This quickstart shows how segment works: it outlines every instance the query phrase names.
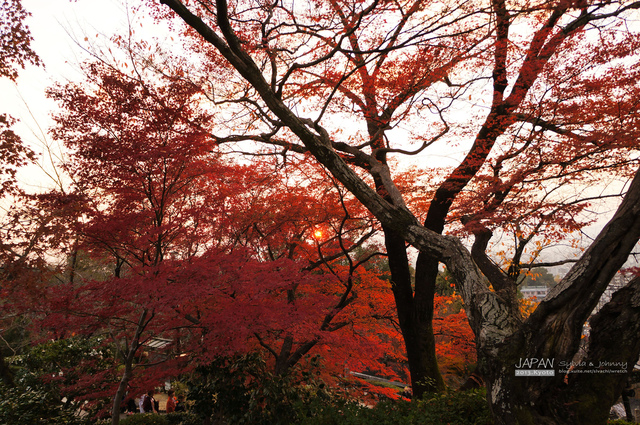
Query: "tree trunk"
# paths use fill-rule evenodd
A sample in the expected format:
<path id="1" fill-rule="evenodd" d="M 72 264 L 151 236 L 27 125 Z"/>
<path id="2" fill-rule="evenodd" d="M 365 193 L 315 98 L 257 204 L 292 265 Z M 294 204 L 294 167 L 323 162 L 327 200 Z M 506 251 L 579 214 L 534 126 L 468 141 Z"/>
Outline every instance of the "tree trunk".
<path id="1" fill-rule="evenodd" d="M 617 212 L 589 248 L 566 276 L 549 294 L 527 320 L 519 325 L 516 321 L 502 320 L 512 317 L 507 303 L 496 299 L 490 302 L 467 295 L 465 302 L 477 311 L 468 316 L 478 339 L 479 368 L 487 384 L 487 393 L 493 416 L 497 424 L 606 424 L 610 407 L 619 397 L 640 354 L 640 277 L 636 277 L 626 286 L 614 294 L 611 300 L 590 320 L 591 328 L 586 356 L 582 360 L 575 355 L 579 353 L 583 327 L 608 284 L 623 264 L 640 237 L 640 174 L 639 170 Z M 534 369 L 531 363 L 544 361 L 556 376 L 516 376 L 516 369 Z"/>
<path id="2" fill-rule="evenodd" d="M 406 348 L 412 385 L 413 399 L 420 399 L 427 393 L 431 393 L 444 391 L 445 385 L 440 372 L 435 351 L 435 340 L 431 320 L 420 321 L 420 318 L 413 314 L 411 320 L 404 324 L 401 328 Z"/>
<path id="3" fill-rule="evenodd" d="M 122 403 L 123 398 L 126 393 L 126 389 L 131 378 L 132 374 L 132 362 L 127 358 L 125 361 L 125 369 L 121 378 L 118 388 L 114 397 L 112 409 L 112 425 L 119 425 L 120 414 Z"/>
<path id="4" fill-rule="evenodd" d="M 148 314 L 148 310 L 145 309 L 141 314 L 135 333 L 130 345 L 126 347 L 126 352 L 124 352 L 124 364 L 125 368 L 113 401 L 112 410 L 112 425 L 118 425 L 119 423 L 122 400 L 126 392 L 128 384 L 132 376 L 134 358 L 137 351 L 140 346 L 140 337 L 149 322 L 147 319 Z"/>
<path id="5" fill-rule="evenodd" d="M 284 339 L 280 351 L 276 357 L 275 361 L 274 370 L 274 374 L 278 376 L 282 376 L 286 375 L 289 370 L 290 366 L 289 360 L 290 360 L 291 351 L 293 346 L 293 336 L 287 335 Z"/>
<path id="6" fill-rule="evenodd" d="M 528 359 L 540 359 L 538 352 L 543 339 L 552 338 L 562 324 L 552 320 L 539 329 L 536 336 L 525 338 L 523 333 L 518 333 L 508 340 L 493 353 L 484 353 L 481 367 L 487 383 L 487 393 L 493 416 L 498 424 L 604 425 L 607 421 L 610 408 L 620 396 L 640 355 L 640 278 L 636 278 L 615 294 L 611 300 L 590 320 L 591 330 L 586 356 L 566 359 L 549 357 L 545 368 L 553 371 L 556 376 L 515 376 L 516 370 Z"/>
<path id="7" fill-rule="evenodd" d="M 419 399 L 426 393 L 443 391 L 445 387 L 438 365 L 435 350 L 435 341 L 432 324 L 433 314 L 433 287 L 429 288 L 424 278 L 418 277 L 420 273 L 427 272 L 419 267 L 416 273 L 415 296 L 412 285 L 409 261 L 406 250 L 405 241 L 392 230 L 385 227 L 384 230 L 386 246 L 392 278 L 392 287 L 401 330 L 407 354 L 413 394 L 413 399 Z"/>
<path id="8" fill-rule="evenodd" d="M 620 396 L 640 355 L 640 277 L 637 277 L 626 286 L 614 294 L 611 300 L 590 320 L 591 330 L 587 354 L 584 360 L 585 366 L 577 369 L 597 367 L 602 373 L 597 374 L 583 373 L 569 374 L 568 384 L 571 388 L 571 399 L 576 399 L 575 412 L 576 423 L 606 423 L 610 408 Z M 592 420 L 597 416 L 599 422 Z"/>
<path id="9" fill-rule="evenodd" d="M 0 379 L 9 387 L 14 387 L 15 383 L 13 379 L 13 374 L 9 366 L 5 360 L 4 356 L 0 351 Z"/>

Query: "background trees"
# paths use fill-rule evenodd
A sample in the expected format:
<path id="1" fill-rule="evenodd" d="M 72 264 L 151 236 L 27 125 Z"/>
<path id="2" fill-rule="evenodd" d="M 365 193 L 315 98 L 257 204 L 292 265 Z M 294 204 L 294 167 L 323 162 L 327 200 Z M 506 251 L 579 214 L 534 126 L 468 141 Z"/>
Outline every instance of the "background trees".
<path id="1" fill-rule="evenodd" d="M 28 12 L 22 8 L 20 0 L 4 1 L 0 7 L 0 78 L 5 77 L 15 82 L 19 71 L 27 63 L 40 64 L 39 58 L 31 48 L 31 36 L 28 28 L 24 22 Z M 34 159 L 34 153 L 22 144 L 21 138 L 10 128 L 16 121 L 9 115 L 0 111 L 0 200 L 6 201 L 5 197 L 9 195 L 15 195 L 19 192 L 16 182 L 16 175 L 17 169 Z M 0 246 L 0 276 L 2 280 L 15 278 L 14 271 L 24 266 L 31 252 L 29 248 L 34 243 L 28 243 L 18 248 L 12 239 L 17 236 L 7 229 L 7 224 L 4 220 L 1 227 Z M 5 354 L 4 350 L 0 350 L 0 378 L 8 385 L 13 384 L 13 379 L 4 359 Z M 0 320 L 10 323 L 11 319 L 3 316 Z M 6 285 L 0 285 L 0 291 L 6 290 Z"/>
<path id="2" fill-rule="evenodd" d="M 31 36 L 29 30 L 24 21 L 28 13 L 22 6 L 20 0 L 4 1 L 0 8 L 0 77 L 5 77 L 13 81 L 17 78 L 19 70 L 29 63 L 36 65 L 40 64 L 39 58 L 31 48 Z M 2 159 L 0 163 L 0 199 L 4 199 L 6 196 L 19 194 L 19 190 L 16 184 L 16 173 L 18 168 L 27 164 L 35 158 L 34 154 L 28 147 L 24 146 L 21 139 L 10 127 L 15 123 L 15 119 L 3 112 L 0 116 L 0 155 Z M 14 262 L 22 260 L 27 256 L 11 248 L 12 238 L 5 235 L 0 241 L 2 260 L 3 273 L 7 273 L 6 267 Z"/>
<path id="3" fill-rule="evenodd" d="M 68 193 L 54 192 L 47 197 L 69 206 L 64 218 L 68 265 L 54 282 L 46 282 L 41 291 L 23 295 L 21 307 L 38 310 L 37 325 L 56 340 L 74 335 L 98 337 L 96 343 L 114 352 L 114 357 L 77 383 L 76 400 L 113 396 L 112 419 L 116 424 L 123 396 L 132 397 L 165 378 L 177 375 L 221 357 L 263 350 L 275 375 L 285 375 L 310 354 L 321 357 L 327 366 L 322 378 L 335 383 L 350 369 L 381 372 L 390 377 L 402 372 L 402 356 L 393 313 L 387 308 L 388 282 L 362 266 L 380 254 L 370 242 L 378 228 L 366 210 L 319 168 L 302 161 L 256 160 L 243 164 L 223 156 L 209 135 L 211 114 L 200 107 L 205 96 L 201 86 L 184 77 L 180 69 L 163 68 L 161 72 L 129 51 L 128 71 L 101 60 L 83 65 L 87 80 L 53 87 L 48 94 L 61 105 L 52 134 L 70 150 L 64 167 L 74 182 Z M 159 340 L 167 344 L 154 354 L 147 346 Z"/>

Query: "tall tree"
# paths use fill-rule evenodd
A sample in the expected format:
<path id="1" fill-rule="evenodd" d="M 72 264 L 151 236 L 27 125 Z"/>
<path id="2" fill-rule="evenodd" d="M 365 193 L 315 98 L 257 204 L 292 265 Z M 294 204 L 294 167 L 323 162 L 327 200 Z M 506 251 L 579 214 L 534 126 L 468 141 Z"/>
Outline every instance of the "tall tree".
<path id="1" fill-rule="evenodd" d="M 223 60 L 237 72 L 238 80 L 229 80 L 224 95 L 242 94 L 246 107 L 258 112 L 253 124 L 269 128 L 248 139 L 268 141 L 295 150 L 310 152 L 390 230 L 385 235 L 404 247 L 405 240 L 420 250 L 416 278 L 425 281 L 412 292 L 394 289 L 411 306 L 424 296 L 426 303 L 411 313 L 429 324 L 432 284 L 439 262 L 444 262 L 457 281 L 478 346 L 478 363 L 488 385 L 488 398 L 497 423 L 604 423 L 610 404 L 621 391 L 625 375 L 608 375 L 606 397 L 591 398 L 596 374 L 570 375 L 566 385 L 561 373 L 550 379 L 514 377 L 518 358 L 548 358 L 570 362 L 577 350 L 583 325 L 612 276 L 620 268 L 640 236 L 640 219 L 637 198 L 640 192 L 640 174 L 630 152 L 637 148 L 637 69 L 625 67 L 624 61 L 632 61 L 639 35 L 624 22 L 640 6 L 639 2 L 510 4 L 497 0 L 488 5 L 411 3 L 419 12 L 399 39 L 409 5 L 402 2 L 339 2 L 287 9 L 288 3 L 185 2 L 177 0 L 160 0 L 188 25 L 187 34 L 212 45 L 210 69 L 224 68 Z M 433 57 L 442 46 L 473 54 L 454 63 L 459 67 L 436 67 L 423 72 L 433 82 L 417 87 L 413 76 L 405 74 L 399 82 L 419 88 L 420 95 L 433 88 L 435 96 L 402 98 L 402 105 L 430 105 L 438 117 L 443 117 L 444 106 L 486 101 L 486 109 L 475 122 L 458 124 L 452 116 L 423 141 L 427 145 L 455 123 L 458 138 L 470 132 L 474 135 L 461 162 L 436 187 L 422 223 L 410 210 L 392 178 L 385 154 L 407 151 L 361 139 L 348 139 L 331 129 L 327 113 L 339 110 L 337 93 L 352 84 L 357 75 L 369 72 L 381 58 L 391 57 L 402 66 L 384 72 L 392 77 L 422 69 L 402 62 L 406 57 Z M 527 200 L 521 194 L 540 194 L 553 178 L 583 184 L 583 178 L 607 169 L 627 178 L 635 175 L 614 218 L 560 283 L 526 320 L 520 316 L 513 279 L 488 261 L 487 242 L 491 239 L 491 213 L 509 201 Z M 635 364 L 640 348 L 636 342 L 638 306 L 633 297 L 620 295 L 609 308 L 601 311 L 592 331 L 604 338 L 592 337 L 589 357 L 599 356 Z M 336 74 L 334 88 L 321 91 L 323 101 L 304 103 L 300 80 L 312 85 L 321 79 L 306 76 Z M 470 253 L 458 238 L 442 235 L 446 224 L 457 217 L 476 237 Z M 468 192 L 480 194 L 477 213 L 452 216 L 454 202 L 464 202 Z M 350 162 L 368 170 L 375 183 L 374 189 L 349 166 Z M 366 58 L 357 65 L 338 59 L 339 54 Z M 351 35 L 372 43 L 365 48 L 352 42 Z M 614 333 L 610 332 L 614 313 L 622 320 Z M 637 292 L 639 280 L 635 278 L 624 291 Z M 614 336 L 626 350 L 607 344 Z M 399 118 L 405 115 L 392 108 L 389 113 Z M 363 110 L 355 99 L 352 111 Z M 288 135 L 294 135 L 301 144 L 294 144 Z M 491 282 L 488 286 L 478 267 Z"/>
<path id="2" fill-rule="evenodd" d="M 78 246 L 101 258 L 110 257 L 113 265 L 113 277 L 106 282 L 77 282 L 72 279 L 60 288 L 63 293 L 54 310 L 66 310 L 62 315 L 81 315 L 94 318 L 74 326 L 88 332 L 111 329 L 106 340 L 117 345 L 124 368 L 112 407 L 113 421 L 117 422 L 121 401 L 133 376 L 133 366 L 142 346 L 155 333 L 162 333 L 176 326 L 167 315 L 168 301 L 158 288 L 168 290 L 162 270 L 164 260 L 189 258 L 204 250 L 202 234 L 213 230 L 203 219 L 219 207 L 224 196 L 211 187 L 214 175 L 226 175 L 210 155 L 213 143 L 202 129 L 209 115 L 195 110 L 199 88 L 173 75 L 151 83 L 141 78 L 146 69 L 138 67 L 133 74 L 126 74 L 105 63 L 86 64 L 87 81 L 82 85 L 70 83 L 50 90 L 49 95 L 60 103 L 62 108 L 52 133 L 70 149 L 70 160 L 65 166 L 74 180 L 74 191 L 81 202 L 83 215 L 77 219 L 76 230 L 80 239 Z M 72 303 L 70 309 L 68 295 L 75 293 L 79 300 L 87 301 L 99 294 L 103 296 L 84 305 Z"/>
<path id="3" fill-rule="evenodd" d="M 273 371 L 283 375 L 311 351 L 326 355 L 328 364 L 392 371 L 379 365 L 379 358 L 397 352 L 396 331 L 389 323 L 383 336 L 378 325 L 392 321 L 382 299 L 388 284 L 360 267 L 378 252 L 357 256 L 355 250 L 375 236 L 377 229 L 368 212 L 316 166 L 288 161 L 286 169 L 277 160 L 241 165 L 222 158 L 208 132 L 210 114 L 198 110 L 203 94 L 201 86 L 166 67 L 158 74 L 149 63 L 130 56 L 132 73 L 101 61 L 85 64 L 86 82 L 70 83 L 50 89 L 49 95 L 62 105 L 52 133 L 70 149 L 69 161 L 65 166 L 72 178 L 81 210 L 75 228 L 81 238 L 78 247 L 101 259 L 111 258 L 114 277 L 101 281 L 79 277 L 64 285 L 53 287 L 47 298 L 53 302 L 47 319 L 50 329 L 105 334 L 105 343 L 115 344 L 124 367 L 114 399 L 112 421 L 116 421 L 122 396 L 129 385 L 144 382 L 135 367 L 145 343 L 156 335 L 174 340 L 181 354 L 191 354 L 194 366 L 209 361 L 214 357 L 263 348 L 273 357 Z M 100 379 L 113 379 L 108 370 Z M 165 373 L 175 372 L 165 364 Z"/>

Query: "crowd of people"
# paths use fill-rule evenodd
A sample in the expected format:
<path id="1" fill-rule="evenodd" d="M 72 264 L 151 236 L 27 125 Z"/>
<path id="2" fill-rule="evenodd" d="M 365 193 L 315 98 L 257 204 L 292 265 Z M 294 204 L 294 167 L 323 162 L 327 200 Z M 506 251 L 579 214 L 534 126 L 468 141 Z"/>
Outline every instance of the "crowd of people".
<path id="1" fill-rule="evenodd" d="M 131 414 L 138 413 L 159 413 L 160 411 L 159 401 L 155 397 L 155 390 L 151 390 L 139 397 L 137 406 L 134 398 L 130 398 L 126 406 L 126 413 Z M 166 413 L 178 412 L 182 412 L 186 411 L 185 400 L 184 394 L 176 397 L 174 389 L 167 392 L 167 398 L 165 410 Z"/>

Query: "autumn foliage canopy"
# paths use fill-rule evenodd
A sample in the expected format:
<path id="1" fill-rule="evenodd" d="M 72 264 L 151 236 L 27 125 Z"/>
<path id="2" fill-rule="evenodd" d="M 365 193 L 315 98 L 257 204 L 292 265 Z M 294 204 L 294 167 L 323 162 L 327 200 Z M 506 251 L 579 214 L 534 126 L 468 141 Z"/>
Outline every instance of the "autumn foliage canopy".
<path id="1" fill-rule="evenodd" d="M 113 412 L 129 388 L 141 388 L 227 356 L 259 352 L 276 376 L 299 373 L 313 359 L 321 359 L 323 379 L 335 386 L 355 387 L 352 370 L 410 382 L 417 396 L 440 391 L 469 373 L 477 361 L 496 423 L 573 423 L 602 419 L 624 385 L 624 376 L 606 377 L 606 397 L 589 397 L 600 391 L 589 373 L 540 381 L 514 378 L 517 358 L 593 359 L 609 356 L 634 365 L 640 353 L 637 296 L 640 280 L 636 277 L 594 318 L 590 318 L 603 292 L 630 255 L 640 236 L 638 155 L 640 86 L 638 55 L 640 32 L 633 25 L 640 2 L 430 1 L 312 1 L 306 2 L 147 0 L 132 9 L 165 25 L 178 42 L 170 48 L 135 34 L 133 21 L 126 35 L 113 35 L 106 50 L 90 49 L 93 59 L 82 64 L 84 80 L 56 85 L 47 94 L 60 105 L 51 134 L 69 153 L 60 166 L 71 180 L 70 186 L 32 199 L 7 217 L 32 217 L 28 231 L 10 233 L 24 247 L 53 247 L 64 264 L 29 286 L 8 278 L 2 286 L 15 312 L 29 314 L 45 339 L 90 334 L 119 353 L 94 378 L 110 385 L 85 397 L 114 393 Z M 523 308 L 517 288 L 535 266 L 572 266 L 541 304 Z M 580 235 L 598 216 L 592 211 L 612 205 L 617 200 L 615 215 L 592 242 Z M 31 156 L 16 148 L 4 171 L 12 188 L 13 169 Z M 580 355 L 583 325 L 593 320 L 590 348 Z M 445 264 L 449 284 L 446 294 L 438 290 Z M 611 340 L 621 341 L 628 350 L 613 350 Z M 569 246 L 551 257 L 549 247 Z"/>

